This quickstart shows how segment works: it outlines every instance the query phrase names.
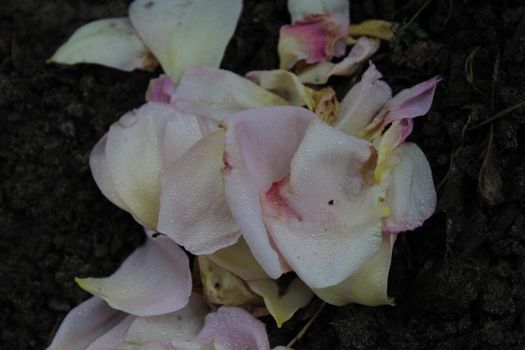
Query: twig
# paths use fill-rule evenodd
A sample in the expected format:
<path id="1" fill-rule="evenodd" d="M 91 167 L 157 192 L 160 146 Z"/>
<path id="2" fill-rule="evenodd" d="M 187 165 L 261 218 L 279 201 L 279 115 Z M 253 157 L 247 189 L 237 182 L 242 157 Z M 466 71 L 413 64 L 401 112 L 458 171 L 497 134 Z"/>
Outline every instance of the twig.
<path id="1" fill-rule="evenodd" d="M 469 128 L 468 131 L 474 130 L 479 128 L 494 121 L 504 117 L 518 109 L 524 106 L 525 106 L 525 101 L 521 101 L 523 102 L 517 103 L 517 104 L 497 113 L 493 116 L 487 119 L 480 123 Z"/>
<path id="2" fill-rule="evenodd" d="M 326 304 L 324 301 L 320 306 L 316 312 L 297 334 L 287 345 L 287 347 L 292 347 L 295 343 L 301 339 L 315 320 L 319 315 L 323 309 Z"/>

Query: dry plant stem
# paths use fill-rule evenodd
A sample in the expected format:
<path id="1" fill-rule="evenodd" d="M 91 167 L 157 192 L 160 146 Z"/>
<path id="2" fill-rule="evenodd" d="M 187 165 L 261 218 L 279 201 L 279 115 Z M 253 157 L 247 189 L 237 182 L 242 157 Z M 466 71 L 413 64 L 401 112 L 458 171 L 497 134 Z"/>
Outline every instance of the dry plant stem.
<path id="1" fill-rule="evenodd" d="M 525 101 L 516 104 L 504 110 L 499 112 L 493 116 L 478 124 L 473 126 L 467 130 L 469 130 L 469 131 L 477 129 L 492 122 L 496 120 L 504 117 L 518 109 L 524 106 L 525 106 Z"/>
<path id="2" fill-rule="evenodd" d="M 298 333 L 287 345 L 287 347 L 291 347 L 301 339 L 319 315 L 321 311 L 322 311 L 326 304 L 324 301 L 320 306 L 316 312 L 311 318 L 303 327 Z"/>

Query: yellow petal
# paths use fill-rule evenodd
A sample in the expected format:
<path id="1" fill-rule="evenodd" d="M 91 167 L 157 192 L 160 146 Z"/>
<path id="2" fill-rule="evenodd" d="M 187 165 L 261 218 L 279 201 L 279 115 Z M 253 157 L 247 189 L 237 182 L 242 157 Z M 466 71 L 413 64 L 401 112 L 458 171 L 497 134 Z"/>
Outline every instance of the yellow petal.
<path id="1" fill-rule="evenodd" d="M 339 102 L 337 99 L 335 91 L 330 87 L 326 87 L 319 90 L 312 90 L 313 106 L 312 111 L 319 116 L 319 118 L 325 122 L 330 125 L 334 123 L 338 114 L 339 110 Z"/>
<path id="2" fill-rule="evenodd" d="M 282 324 L 291 318 L 297 310 L 307 305 L 313 297 L 313 293 L 299 278 L 295 278 L 284 293 L 281 292 L 276 281 L 270 279 L 247 282 L 250 288 L 256 293 L 264 298 L 265 305 L 272 316 L 275 320 L 279 329 L 282 325 Z"/>
<path id="3" fill-rule="evenodd" d="M 389 41 L 393 38 L 393 23 L 388 21 L 380 20 L 376 20 L 369 20 L 356 24 L 352 24 L 349 29 L 349 37 L 347 42 L 349 45 L 355 43 L 355 38 L 363 36 Z"/>

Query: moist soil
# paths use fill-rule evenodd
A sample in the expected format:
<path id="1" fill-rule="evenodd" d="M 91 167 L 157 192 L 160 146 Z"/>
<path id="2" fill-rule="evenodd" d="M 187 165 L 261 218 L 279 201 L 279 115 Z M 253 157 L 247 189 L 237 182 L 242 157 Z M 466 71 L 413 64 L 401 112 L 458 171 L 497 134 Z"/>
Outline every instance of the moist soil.
<path id="1" fill-rule="evenodd" d="M 395 245 L 388 289 L 396 301 L 396 307 L 326 306 L 294 347 L 300 349 L 525 349 L 525 166 L 524 109 L 518 107 L 525 99 L 525 4 L 521 1 L 456 0 L 426 1 L 363 0 L 351 2 L 352 22 L 375 18 L 398 22 L 396 40 L 384 44 L 373 60 L 396 92 L 438 74 L 442 77 L 429 116 L 417 119 L 411 140 L 420 146 L 430 161 L 439 196 L 436 214 L 418 230 L 400 235 Z M 143 240 L 143 232 L 128 214 L 118 209 L 103 197 L 90 175 L 88 163 L 90 149 L 116 119 L 128 110 L 141 106 L 149 79 L 160 73 L 126 73 L 94 65 L 61 66 L 44 63 L 77 27 L 93 20 L 126 15 L 128 1 L 32 0 L 2 0 L 0 7 L 0 311 L 0 349 L 45 349 L 66 312 L 89 296 L 74 284 L 73 277 L 109 275 Z M 279 27 L 289 21 L 285 1 L 247 1 L 237 30 L 223 61 L 223 68 L 243 74 L 251 70 L 276 68 L 278 64 L 276 49 Z M 320 305 L 316 301 L 279 330 L 266 318 L 273 345 L 290 342 Z M 355 79 L 334 79 L 332 83 L 342 95 Z"/>

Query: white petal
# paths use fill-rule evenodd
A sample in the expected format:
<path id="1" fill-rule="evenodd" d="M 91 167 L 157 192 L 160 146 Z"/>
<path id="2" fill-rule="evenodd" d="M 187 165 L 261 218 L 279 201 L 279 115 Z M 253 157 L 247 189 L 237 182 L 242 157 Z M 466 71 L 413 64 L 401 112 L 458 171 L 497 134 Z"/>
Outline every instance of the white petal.
<path id="1" fill-rule="evenodd" d="M 436 205 L 436 194 L 429 163 L 425 156 L 418 146 L 412 143 L 405 143 L 394 150 L 390 157 L 395 158 L 396 163 L 391 171 L 389 179 L 384 179 L 388 182 L 386 201 L 392 211 L 391 215 L 384 220 L 384 231 L 391 233 L 396 233 L 414 229 L 422 225 L 425 220 L 431 216 L 435 209 Z"/>
<path id="2" fill-rule="evenodd" d="M 87 24 L 79 28 L 57 51 L 48 61 L 52 62 L 66 64 L 89 63 L 99 64 L 126 71 L 131 71 L 137 68 L 141 69 L 152 70 L 157 66 L 157 62 L 136 33 L 130 21 L 126 16 L 122 18 L 113 18 L 98 20 Z"/>
<path id="3" fill-rule="evenodd" d="M 371 170 L 375 164 L 375 153 L 370 143 L 345 134 L 319 121 L 314 120 L 306 132 L 305 136 L 292 161 L 290 177 L 274 184 L 262 199 L 265 223 L 272 238 L 286 260 L 302 280 L 312 288 L 324 288 L 341 282 L 357 270 L 379 252 L 381 241 L 381 219 L 384 215 L 384 210 L 380 204 L 381 190 L 378 186 L 370 187 L 373 182 L 373 174 Z"/>
<path id="4" fill-rule="evenodd" d="M 368 306 L 393 305 L 393 300 L 387 296 L 388 277 L 391 261 L 393 246 L 397 235 L 384 233 L 380 252 L 356 272 L 344 281 L 337 285 L 326 288 L 313 290 L 321 299 L 330 304 L 340 306 L 352 303 L 356 303 Z"/>
<path id="5" fill-rule="evenodd" d="M 158 230 L 166 234 L 193 254 L 199 255 L 210 254 L 217 250 L 234 244 L 240 236 L 239 228 L 233 219 L 226 202 L 221 172 L 223 167 L 224 131 L 218 130 L 196 143 L 177 161 L 160 175 L 161 192 Z"/>
<path id="6" fill-rule="evenodd" d="M 112 350 L 123 342 L 126 336 L 128 330 L 133 321 L 137 318 L 130 315 L 123 320 L 114 327 L 107 332 L 102 336 L 89 345 L 89 347 L 85 350 Z"/>
<path id="7" fill-rule="evenodd" d="M 262 109 L 253 109 L 238 113 L 225 120 L 226 133 L 224 159 L 225 164 L 224 179 L 226 197 L 233 216 L 240 228 L 247 243 L 255 257 L 269 276 L 275 278 L 279 277 L 285 270 L 279 256 L 278 252 L 274 249 L 266 231 L 262 216 L 259 196 L 268 190 L 272 184 L 288 174 L 290 162 L 303 136 L 308 124 L 316 115 L 302 108 L 294 107 L 271 107 Z"/>
<path id="8" fill-rule="evenodd" d="M 208 307 L 201 295 L 193 294 L 188 303 L 183 309 L 174 312 L 159 316 L 143 317 L 137 317 L 131 325 L 127 333 L 126 342 L 137 344 L 146 344 L 150 342 L 167 340 L 188 341 L 192 340 L 200 331 L 204 324 L 204 319 L 208 311 Z"/>
<path id="9" fill-rule="evenodd" d="M 176 92 L 172 97 L 171 102 L 178 110 L 188 113 L 205 116 L 220 121 L 229 116 L 242 110 L 260 107 L 266 107 L 278 105 L 286 105 L 289 103 L 282 98 L 261 88 L 251 81 L 228 71 L 202 66 L 194 66 L 187 69 L 182 77 Z"/>
<path id="10" fill-rule="evenodd" d="M 164 236 L 160 236 L 154 239 L 147 239 L 146 244 L 130 255 L 116 272 L 107 278 L 94 278 L 76 279 L 77 283 L 85 290 L 104 299 L 111 306 L 115 309 L 124 311 L 133 315 L 144 316 L 161 315 L 181 309 L 187 302 L 191 292 L 191 277 L 188 258 L 184 251 L 168 238 Z"/>
<path id="11" fill-rule="evenodd" d="M 213 67 L 219 66 L 228 43 L 234 32 L 242 7 L 242 0 L 223 0 L 219 1 L 197 0 L 136 0 L 130 5 L 129 14 L 134 26 L 139 34 L 158 59 L 166 73 L 177 83 L 184 70 L 192 65 L 201 64 Z"/>
<path id="12" fill-rule="evenodd" d="M 370 65 L 363 75 L 360 82 L 353 86 L 341 102 L 338 118 L 335 123 L 335 127 L 351 135 L 355 135 L 369 124 L 372 119 L 383 106 L 391 97 L 392 93 L 390 87 L 384 81 L 379 80 L 383 75 L 376 69 L 374 64 L 370 62 Z"/>
<path id="13" fill-rule="evenodd" d="M 331 76 L 345 76 L 347 77 L 353 75 L 362 64 L 368 60 L 379 48 L 381 42 L 377 39 L 373 39 L 361 37 L 343 60 L 337 63 L 327 62 L 323 62 L 309 66 L 298 73 L 298 78 L 302 83 L 317 84 L 325 84 Z"/>
<path id="14" fill-rule="evenodd" d="M 71 310 L 67 315 L 60 326 L 51 344 L 46 350 L 84 350 L 92 343 L 98 339 L 125 320 L 127 315 L 117 310 L 110 308 L 106 302 L 97 297 L 92 297 Z"/>

